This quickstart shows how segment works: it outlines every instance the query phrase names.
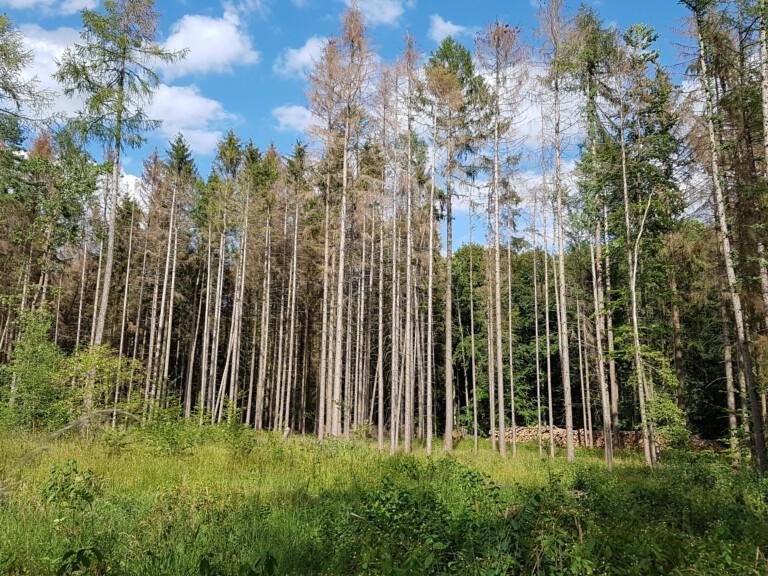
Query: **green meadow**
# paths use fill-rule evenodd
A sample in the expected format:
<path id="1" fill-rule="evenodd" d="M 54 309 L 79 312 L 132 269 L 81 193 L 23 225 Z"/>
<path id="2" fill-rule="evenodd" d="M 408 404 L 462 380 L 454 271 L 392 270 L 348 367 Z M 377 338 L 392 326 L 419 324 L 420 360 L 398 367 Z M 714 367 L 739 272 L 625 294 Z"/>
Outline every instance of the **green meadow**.
<path id="1" fill-rule="evenodd" d="M 503 460 L 485 443 L 474 456 L 471 440 L 462 440 L 450 456 L 439 450 L 429 457 L 420 446 L 414 454 L 380 454 L 370 440 L 329 441 L 319 446 L 315 438 L 258 433 L 241 426 L 198 427 L 168 421 L 128 430 L 95 430 L 85 439 L 76 434 L 54 440 L 41 436 L 0 436 L 0 574 L 186 575 L 433 574 L 491 575 L 512 574 L 624 575 L 711 574 L 768 574 L 765 555 L 768 544 L 768 480 L 746 467 L 739 469 L 725 456 L 702 452 L 664 452 L 659 468 L 645 468 L 640 452 L 620 453 L 612 474 L 603 467 L 600 451 L 578 451 L 576 463 L 568 464 L 563 456 L 540 458 L 536 442 L 520 444 L 517 456 Z"/>

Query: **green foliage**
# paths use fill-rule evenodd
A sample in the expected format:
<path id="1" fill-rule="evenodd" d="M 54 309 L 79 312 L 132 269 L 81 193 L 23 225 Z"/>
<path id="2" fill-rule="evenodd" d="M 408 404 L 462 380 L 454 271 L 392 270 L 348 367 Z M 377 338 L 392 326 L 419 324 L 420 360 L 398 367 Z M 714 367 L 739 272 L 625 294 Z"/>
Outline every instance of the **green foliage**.
<path id="1" fill-rule="evenodd" d="M 86 395 L 93 398 L 93 408 L 97 409 L 102 407 L 108 409 L 114 408 L 113 401 L 114 389 L 115 385 L 128 386 L 133 380 L 134 384 L 143 380 L 143 370 L 140 362 L 120 357 L 110 346 L 92 346 L 78 350 L 63 362 L 58 377 L 58 386 L 68 387 L 69 391 L 63 399 L 63 410 L 67 415 L 67 420 L 72 420 L 81 416 Z M 128 409 L 136 407 L 123 406 Z"/>
<path id="2" fill-rule="evenodd" d="M 98 576 L 104 575 L 108 573 L 108 568 L 103 555 L 100 550 L 94 547 L 87 547 L 76 550 L 71 550 L 65 553 L 62 559 L 61 563 L 56 571 L 56 576 L 65 576 L 79 574 L 90 574 Z"/>
<path id="3" fill-rule="evenodd" d="M 3 421 L 10 424 L 33 430 L 61 423 L 67 418 L 61 409 L 61 401 L 66 397 L 66 393 L 59 385 L 59 374 L 65 358 L 64 354 L 50 339 L 51 317 L 43 310 L 24 312 L 19 319 L 20 335 L 16 340 L 10 356 L 10 364 L 0 366 L 0 373 L 10 381 L 11 394 L 2 404 L 4 412 Z"/>
<path id="4" fill-rule="evenodd" d="M 4 115 L 10 112 L 19 112 L 25 107 L 37 107 L 45 101 L 47 95 L 37 90 L 38 79 L 34 77 L 30 79 L 25 77 L 26 69 L 33 63 L 34 53 L 24 48 L 24 39 L 22 35 L 14 26 L 7 14 L 0 14 L 0 114 Z"/>
<path id="5" fill-rule="evenodd" d="M 196 444 L 202 430 L 199 426 L 194 425 L 188 420 L 183 418 L 179 409 L 172 403 L 172 408 L 153 408 L 151 417 L 138 432 L 141 437 L 160 454 L 180 456 L 188 454 Z"/>
<path id="6" fill-rule="evenodd" d="M 71 459 L 63 465 L 56 466 L 51 470 L 48 482 L 42 492 L 43 499 L 47 502 L 70 508 L 84 508 L 92 505 L 100 490 L 99 483 L 93 471 L 88 468 L 81 471 L 76 460 Z"/>

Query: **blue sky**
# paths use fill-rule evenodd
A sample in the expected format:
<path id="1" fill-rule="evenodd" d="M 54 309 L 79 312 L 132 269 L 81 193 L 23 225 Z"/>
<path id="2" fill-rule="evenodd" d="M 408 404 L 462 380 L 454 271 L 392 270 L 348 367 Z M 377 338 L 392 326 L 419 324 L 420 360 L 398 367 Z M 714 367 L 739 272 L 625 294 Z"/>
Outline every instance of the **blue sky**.
<path id="1" fill-rule="evenodd" d="M 327 37 L 337 33 L 348 0 L 248 0 L 213 3 L 190 0 L 157 2 L 161 15 L 159 40 L 172 48 L 190 48 L 188 60 L 161 71 L 162 84 L 148 112 L 165 123 L 149 140 L 147 148 L 127 154 L 126 171 L 134 173 L 148 151 L 155 146 L 164 149 L 168 141 L 181 130 L 195 149 L 202 174 L 207 174 L 215 144 L 231 127 L 243 140 L 252 139 L 257 146 L 264 147 L 273 140 L 281 151 L 288 152 L 307 120 L 304 75 Z M 404 32 L 410 31 L 426 55 L 435 49 L 443 36 L 450 34 L 471 48 L 474 33 L 494 18 L 520 25 L 528 40 L 535 43 L 535 0 L 498 1 L 358 0 L 358 4 L 367 19 L 371 40 L 383 60 L 390 61 L 402 50 Z M 81 8 L 100 9 L 97 0 L 0 0 L 0 11 L 6 12 L 25 37 L 26 44 L 37 55 L 33 71 L 44 85 L 56 89 L 50 75 L 63 48 L 78 40 Z M 668 62 L 675 62 L 677 34 L 686 11 L 674 0 L 604 0 L 592 2 L 604 20 L 622 27 L 641 22 L 655 26 L 662 36 L 661 47 Z M 71 112 L 78 104 L 61 100 L 57 104 Z"/>

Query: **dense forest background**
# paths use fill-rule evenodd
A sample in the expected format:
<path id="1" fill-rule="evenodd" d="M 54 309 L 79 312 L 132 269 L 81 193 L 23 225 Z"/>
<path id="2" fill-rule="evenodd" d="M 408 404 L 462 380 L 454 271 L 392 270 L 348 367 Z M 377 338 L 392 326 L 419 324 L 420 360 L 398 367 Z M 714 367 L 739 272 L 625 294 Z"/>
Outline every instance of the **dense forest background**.
<path id="1" fill-rule="evenodd" d="M 603 447 L 609 467 L 626 430 L 635 432 L 649 466 L 657 463 L 659 446 L 688 442 L 691 434 L 724 442 L 736 458 L 748 456 L 762 469 L 767 464 L 764 431 L 768 413 L 768 270 L 765 256 L 768 155 L 768 14 L 763 0 L 684 0 L 690 12 L 682 86 L 660 61 L 655 30 L 641 25 L 615 30 L 589 6 L 570 12 L 557 0 L 542 3 L 539 46 L 525 46 L 511 23 L 491 22 L 469 47 L 447 37 L 432 54 L 422 54 L 408 35 L 398 61 L 383 63 L 369 43 L 362 15 L 353 5 L 307 78 L 306 94 L 315 122 L 304 141 L 283 152 L 230 132 L 220 143 L 209 175 L 202 175 L 182 135 L 145 158 L 139 189 L 130 194 L 121 177 L 121 156 L 157 124 L 142 111 L 158 81 L 152 66 L 185 57 L 156 43 L 156 14 L 151 0 L 117 0 L 83 14 L 81 42 L 62 56 L 56 76 L 64 92 L 83 103 L 76 117 L 64 118 L 45 107 L 48 95 L 23 76 L 31 58 L 8 16 L 0 19 L 0 424 L 23 430 L 53 429 L 84 415 L 110 426 L 122 425 L 130 412 L 144 422 L 171 414 L 197 423 L 239 422 L 252 427 L 336 437 L 371 434 L 382 449 L 410 451 L 420 441 L 430 453 L 438 437 L 447 451 L 457 436 L 489 436 L 502 457 L 515 450 L 520 426 L 533 427 L 540 451 L 554 454 L 556 427 L 564 428 L 567 458 L 574 459 L 574 442 Z M 540 135 L 535 156 L 524 154 L 518 125 L 523 108 L 539 117 Z M 470 212 L 470 242 L 457 248 L 451 233 L 458 202 Z M 564 133 L 579 137 L 577 157 L 564 153 Z"/>

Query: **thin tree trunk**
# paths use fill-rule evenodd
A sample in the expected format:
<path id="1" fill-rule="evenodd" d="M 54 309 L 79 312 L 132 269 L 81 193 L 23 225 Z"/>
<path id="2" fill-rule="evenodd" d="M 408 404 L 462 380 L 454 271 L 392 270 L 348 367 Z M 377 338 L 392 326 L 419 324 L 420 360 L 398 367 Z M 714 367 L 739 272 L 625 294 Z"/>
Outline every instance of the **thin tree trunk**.
<path id="1" fill-rule="evenodd" d="M 114 154 L 112 170 L 112 179 L 109 191 L 107 252 L 97 318 L 95 334 L 92 343 L 98 347 L 102 344 L 107 311 L 114 257 L 116 218 L 120 181 L 120 170 L 122 135 L 122 102 L 124 95 L 123 89 L 124 74 L 121 72 L 119 84 L 117 88 L 118 94 L 117 114 L 116 123 L 117 131 L 114 144 Z"/>
<path id="2" fill-rule="evenodd" d="M 473 413 L 473 448 L 474 454 L 479 454 L 479 436 L 478 413 L 477 388 L 476 357 L 475 331 L 474 282 L 474 246 L 472 241 L 473 225 L 472 221 L 473 215 L 473 203 L 471 195 L 472 188 L 470 186 L 469 211 L 469 279 L 470 301 L 470 334 L 471 356 L 472 399 Z"/>
<path id="3" fill-rule="evenodd" d="M 112 415 L 111 427 L 116 428 L 117 407 L 121 385 L 122 366 L 125 336 L 125 329 L 127 318 L 127 309 L 131 264 L 133 237 L 134 207 L 132 206 L 129 233 L 129 237 L 125 283 L 123 297 L 120 336 L 118 354 L 118 374 L 115 389 L 113 405 L 115 410 Z"/>
<path id="4" fill-rule="evenodd" d="M 436 141 L 437 135 L 436 113 L 433 106 L 433 145 L 432 150 L 429 207 L 429 236 L 428 259 L 427 332 L 427 350 L 426 417 L 427 421 L 426 444 L 426 451 L 429 456 L 432 452 L 433 434 L 433 365 L 434 361 L 433 334 L 434 298 L 433 294 L 434 268 L 434 210 L 436 166 Z"/>
<path id="5" fill-rule="evenodd" d="M 384 227 L 383 208 L 382 208 L 380 232 L 379 233 L 379 259 L 378 282 L 378 340 L 376 373 L 378 414 L 377 415 L 377 430 L 378 448 L 381 453 L 384 449 L 384 372 L 383 368 L 384 360 L 384 307 L 383 302 L 384 280 Z"/>
<path id="6" fill-rule="evenodd" d="M 652 425 L 648 418 L 647 412 L 646 401 L 650 402 L 652 398 L 646 376 L 640 341 L 639 328 L 639 318 L 637 298 L 637 268 L 639 244 L 642 234 L 643 225 L 650 206 L 652 191 L 648 194 L 648 202 L 639 231 L 633 243 L 630 219 L 629 189 L 628 182 L 626 141 L 624 135 L 625 126 L 624 105 L 620 102 L 620 142 L 625 231 L 626 251 L 629 277 L 630 311 L 632 330 L 633 354 L 637 384 L 643 441 L 643 445 L 646 464 L 653 467 L 656 463 L 656 450 Z"/>
<path id="7" fill-rule="evenodd" d="M 205 305 L 202 350 L 202 358 L 200 370 L 201 385 L 200 398 L 198 407 L 199 411 L 199 424 L 202 425 L 206 409 L 207 389 L 209 369 L 208 365 L 209 361 L 210 317 L 210 303 L 212 276 L 212 265 L 211 228 L 209 223 L 208 231 L 206 265 Z"/>
<path id="8" fill-rule="evenodd" d="M 84 303 L 87 260 L 88 251 L 86 239 L 83 240 L 82 265 L 79 294 L 79 304 L 77 326 L 75 344 L 75 350 L 80 350 L 80 341 Z M 146 259 L 146 250 L 144 259 Z"/>
<path id="9" fill-rule="evenodd" d="M 507 225 L 507 269 L 508 289 L 507 293 L 508 299 L 508 351 L 510 375 L 510 396 L 511 416 L 512 444 L 513 456 L 517 457 L 517 435 L 516 416 L 515 393 L 514 365 L 513 348 L 513 323 L 512 304 L 511 249 L 511 237 L 512 231 L 511 224 L 508 220 Z"/>
<path id="10" fill-rule="evenodd" d="M 613 453 L 614 445 L 612 425 L 610 396 L 605 373 L 605 364 L 603 348 L 603 334 L 604 322 L 603 305 L 604 301 L 601 264 L 601 241 L 600 226 L 599 222 L 596 226 L 594 252 L 590 249 L 591 262 L 592 266 L 593 294 L 595 313 L 595 339 L 597 350 L 598 379 L 600 386 L 601 395 L 603 430 L 604 449 L 606 464 L 610 472 L 613 468 Z"/>
<path id="11" fill-rule="evenodd" d="M 557 209 L 558 268 L 559 281 L 558 286 L 559 293 L 558 304 L 559 309 L 558 320 L 562 382 L 563 386 L 565 416 L 567 461 L 573 461 L 575 457 L 573 439 L 573 424 L 570 373 L 568 320 L 567 313 L 564 235 L 564 212 L 563 201 L 564 191 L 561 179 L 560 103 L 559 76 L 555 77 L 554 97 L 555 157 L 555 186 Z"/>
<path id="12" fill-rule="evenodd" d="M 271 294 L 271 218 L 269 208 L 267 210 L 265 240 L 264 273 L 262 302 L 260 324 L 259 363 L 256 391 L 256 400 L 254 414 L 254 429 L 259 430 L 263 429 L 264 406 L 269 342 L 268 338 Z M 323 340 L 328 335 L 325 331 L 327 317 L 324 303 Z M 327 285 L 327 265 L 324 269 L 324 292 Z M 318 430 L 318 438 L 322 443 L 322 425 Z M 320 380 L 324 383 L 324 371 Z M 321 395 L 324 390 L 324 385 L 321 390 Z M 321 411 L 318 416 L 323 416 Z M 322 348 L 325 349 L 325 343 Z"/>
<path id="13" fill-rule="evenodd" d="M 680 316 L 680 312 L 678 304 L 679 297 L 676 279 L 676 273 L 673 266 L 670 271 L 670 291 L 672 296 L 671 309 L 671 316 L 673 332 L 674 367 L 678 385 L 676 393 L 676 400 L 678 408 L 685 414 L 686 407 L 683 360 L 683 353 L 682 334 Z"/>
<path id="14" fill-rule="evenodd" d="M 555 458 L 554 429 L 552 382 L 551 356 L 550 315 L 549 288 L 549 254 L 547 222 L 547 211 L 545 208 L 544 215 L 544 272 L 545 280 L 544 284 L 545 298 L 545 331 L 547 368 L 547 384 L 548 406 L 548 418 L 550 438 L 550 457 Z"/>
<path id="15" fill-rule="evenodd" d="M 330 173 L 326 178 L 324 233 L 323 280 L 321 343 L 318 391 L 319 389 L 316 431 L 318 436 L 318 442 L 322 444 L 325 436 L 327 420 L 325 407 L 326 401 L 329 339 L 328 341 L 329 303 L 329 280 L 328 276 L 329 268 L 330 240 L 330 210 L 329 206 L 330 184 Z"/>
<path id="16" fill-rule="evenodd" d="M 604 258 L 605 268 L 605 287 L 604 298 L 600 303 L 604 302 L 603 309 L 605 313 L 605 322 L 608 350 L 608 360 L 610 392 L 611 420 L 612 439 L 614 443 L 614 449 L 618 449 L 620 440 L 619 421 L 619 391 L 615 358 L 615 343 L 613 325 L 613 316 L 611 304 L 612 289 L 611 284 L 611 262 L 610 255 L 607 251 Z M 598 241 L 602 240 L 608 250 L 608 218 L 607 207 L 603 206 L 603 235 Z"/>
<path id="17" fill-rule="evenodd" d="M 186 419 L 191 418 L 193 395 L 194 370 L 199 332 L 203 308 L 203 298 L 199 295 L 200 277 L 200 272 L 198 272 L 195 289 L 196 299 L 200 298 L 197 307 L 197 312 L 194 331 L 191 340 L 190 349 L 187 367 L 185 394 L 185 402 L 184 415 Z"/>
<path id="18" fill-rule="evenodd" d="M 451 175 L 449 170 L 446 180 L 446 194 L 445 198 L 446 214 L 446 243 L 445 306 L 445 418 L 444 451 L 453 451 L 454 403 L 453 365 L 452 324 L 452 213 L 452 198 Z"/>
<path id="19" fill-rule="evenodd" d="M 583 339 L 582 341 L 581 319 L 581 311 L 580 300 L 577 299 L 576 308 L 577 332 L 577 344 L 578 352 L 579 374 L 582 410 L 583 442 L 584 447 L 588 447 L 587 434 L 587 411 L 586 394 L 584 376 Z"/>
<path id="20" fill-rule="evenodd" d="M 285 408 L 284 424 L 289 427 L 290 423 L 291 394 L 293 386 L 293 363 L 295 342 L 296 308 L 297 270 L 298 248 L 298 234 L 299 204 L 297 200 L 295 208 L 294 217 L 293 251 L 291 269 L 291 281 L 289 302 L 290 318 L 288 359 L 288 374 L 286 384 L 287 388 Z"/>
<path id="21" fill-rule="evenodd" d="M 731 339 L 728 319 L 727 298 L 727 289 L 723 279 L 720 275 L 720 289 L 721 293 L 720 304 L 722 331 L 725 376 L 727 407 L 728 413 L 729 445 L 735 459 L 739 459 L 738 429 L 736 399 L 734 380 L 732 349 Z"/>
<path id="22" fill-rule="evenodd" d="M 96 341 L 96 335 L 98 323 L 99 309 L 99 301 L 102 271 L 103 257 L 103 241 L 101 241 L 99 245 L 99 256 L 96 277 L 96 286 L 94 291 L 94 295 L 92 315 L 90 340 L 89 342 L 90 346 L 94 346 Z M 21 308 L 24 309 L 24 302 L 23 300 Z"/>

